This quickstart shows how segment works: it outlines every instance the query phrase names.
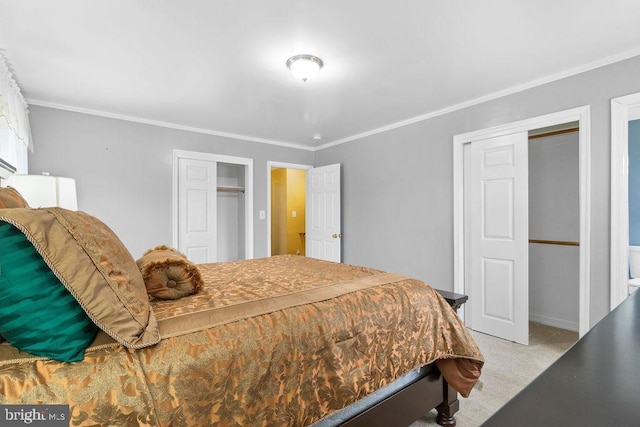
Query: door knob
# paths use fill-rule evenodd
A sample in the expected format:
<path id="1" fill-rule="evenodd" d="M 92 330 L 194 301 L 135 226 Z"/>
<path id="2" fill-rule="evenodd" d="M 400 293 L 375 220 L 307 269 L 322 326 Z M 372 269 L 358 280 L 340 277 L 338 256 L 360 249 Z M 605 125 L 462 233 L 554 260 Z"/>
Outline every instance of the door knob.
<path id="1" fill-rule="evenodd" d="M 331 236 L 334 238 L 340 238 L 343 236 L 340 234 L 335 234 L 335 233 Z"/>

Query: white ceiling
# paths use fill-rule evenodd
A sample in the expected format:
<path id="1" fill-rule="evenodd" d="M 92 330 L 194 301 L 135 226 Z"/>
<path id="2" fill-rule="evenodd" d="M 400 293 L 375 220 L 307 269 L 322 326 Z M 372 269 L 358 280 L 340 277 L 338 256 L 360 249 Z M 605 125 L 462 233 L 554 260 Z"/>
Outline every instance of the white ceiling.
<path id="1" fill-rule="evenodd" d="M 253 140 L 306 147 L 326 146 L 424 118 L 434 114 L 640 54 L 640 0 L 629 0 L 271 0 L 0 0 L 0 44 L 29 103 L 44 105 Z M 314 79 L 304 83 L 290 75 L 284 63 L 291 56 L 304 53 L 320 56 L 326 66 Z M 315 133 L 323 134 L 319 142 L 311 138 Z"/>

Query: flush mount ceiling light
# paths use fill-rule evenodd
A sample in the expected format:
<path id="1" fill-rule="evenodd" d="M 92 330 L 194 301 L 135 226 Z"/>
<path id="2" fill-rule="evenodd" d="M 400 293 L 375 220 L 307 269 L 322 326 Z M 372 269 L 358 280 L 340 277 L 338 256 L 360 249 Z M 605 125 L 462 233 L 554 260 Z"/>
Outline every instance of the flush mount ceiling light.
<path id="1" fill-rule="evenodd" d="M 289 68 L 293 75 L 299 78 L 305 82 L 319 72 L 323 66 L 323 61 L 316 56 L 305 54 L 290 57 L 286 62 L 287 67 Z"/>

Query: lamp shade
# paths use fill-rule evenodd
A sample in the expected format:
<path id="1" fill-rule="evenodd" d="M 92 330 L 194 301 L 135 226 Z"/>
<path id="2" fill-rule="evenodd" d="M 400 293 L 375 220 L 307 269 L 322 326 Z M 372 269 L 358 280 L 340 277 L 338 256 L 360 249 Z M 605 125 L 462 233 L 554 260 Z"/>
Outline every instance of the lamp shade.
<path id="1" fill-rule="evenodd" d="M 72 210 L 77 210 L 77 197 L 75 180 L 71 178 L 49 176 L 45 175 L 12 175 L 6 180 L 8 185 L 13 187 L 18 190 L 31 207 L 35 208 L 42 207 L 60 207 Z"/>

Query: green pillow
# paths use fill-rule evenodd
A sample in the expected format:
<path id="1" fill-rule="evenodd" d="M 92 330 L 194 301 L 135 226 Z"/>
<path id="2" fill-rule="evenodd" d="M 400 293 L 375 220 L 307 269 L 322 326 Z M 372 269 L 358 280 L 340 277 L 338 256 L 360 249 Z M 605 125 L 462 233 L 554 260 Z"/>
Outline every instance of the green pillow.
<path id="1" fill-rule="evenodd" d="M 98 329 L 72 295 L 51 271 L 38 252 L 21 232 L 11 224 L 0 221 L 0 335 L 7 341 L 19 349 L 34 355 L 69 362 L 82 360 L 86 349 L 94 339 Z"/>

